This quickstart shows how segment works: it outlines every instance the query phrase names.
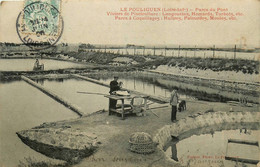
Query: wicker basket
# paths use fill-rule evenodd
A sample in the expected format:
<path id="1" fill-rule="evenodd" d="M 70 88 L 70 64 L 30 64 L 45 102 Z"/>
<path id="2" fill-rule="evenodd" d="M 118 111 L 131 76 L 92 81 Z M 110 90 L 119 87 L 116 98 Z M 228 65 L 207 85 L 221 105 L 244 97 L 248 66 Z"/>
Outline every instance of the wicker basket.
<path id="1" fill-rule="evenodd" d="M 133 152 L 139 153 L 142 154 L 147 154 L 151 153 L 155 151 L 156 145 L 153 141 L 151 137 L 148 133 L 142 132 L 136 132 L 131 135 L 129 142 L 129 149 Z"/>

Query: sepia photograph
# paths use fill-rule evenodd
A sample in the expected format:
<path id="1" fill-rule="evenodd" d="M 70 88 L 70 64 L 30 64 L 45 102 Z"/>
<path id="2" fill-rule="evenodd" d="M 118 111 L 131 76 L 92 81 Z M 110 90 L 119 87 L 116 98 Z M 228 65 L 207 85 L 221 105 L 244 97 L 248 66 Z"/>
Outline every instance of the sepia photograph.
<path id="1" fill-rule="evenodd" d="M 260 84 L 259 64 L 260 56 L 260 0 L 254 0 L 0 0 L 0 167 L 260 167 L 260 112 L 259 108 Z"/>

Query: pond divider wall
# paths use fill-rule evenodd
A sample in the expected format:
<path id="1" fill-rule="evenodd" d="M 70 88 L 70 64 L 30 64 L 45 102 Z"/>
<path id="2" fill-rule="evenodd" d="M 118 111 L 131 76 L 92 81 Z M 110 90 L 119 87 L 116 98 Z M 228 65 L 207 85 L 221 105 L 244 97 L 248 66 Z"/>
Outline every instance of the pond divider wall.
<path id="1" fill-rule="evenodd" d="M 173 136 L 179 138 L 180 140 L 186 138 L 195 134 L 199 134 L 208 133 L 221 130 L 234 129 L 238 129 L 239 125 L 242 128 L 250 123 L 252 129 L 259 129 L 260 125 L 260 112 L 255 112 L 231 111 L 225 112 L 219 111 L 215 112 L 200 113 L 181 119 L 175 123 L 171 125 L 166 125 L 160 129 L 159 129 L 153 139 L 154 142 L 158 143 L 158 148 L 163 149 L 169 141 L 171 141 Z"/>
<path id="2" fill-rule="evenodd" d="M 259 92 L 260 83 L 258 82 L 249 82 L 236 80 L 220 79 L 208 77 L 194 76 L 182 74 L 173 74 L 165 73 L 154 70 L 149 70 L 142 73 L 145 74 L 150 75 L 154 74 L 155 78 L 157 76 L 164 76 L 168 78 L 172 78 L 177 80 L 179 81 L 193 83 L 203 84 L 209 87 L 213 87 L 222 89 L 225 88 L 230 91 L 231 90 L 235 91 L 236 92 L 240 90 L 251 91 L 255 91 Z"/>
<path id="3" fill-rule="evenodd" d="M 35 87 L 52 98 L 58 102 L 62 104 L 66 107 L 70 109 L 80 116 L 80 117 L 84 115 L 80 110 L 81 109 L 77 109 L 79 108 L 70 103 L 66 100 L 60 97 L 54 93 L 47 89 L 42 86 L 41 86 L 25 76 L 21 76 L 22 79 L 31 85 Z"/>
<path id="4" fill-rule="evenodd" d="M 149 99 L 153 101 L 155 101 L 159 103 L 167 103 L 170 101 L 166 99 L 168 98 L 164 98 L 160 97 L 147 94 L 139 92 L 134 90 L 123 88 L 121 90 L 129 91 L 129 92 L 140 95 L 148 96 L 148 100 Z M 78 78 L 94 83 L 107 87 L 110 87 L 110 85 L 99 81 L 88 77 L 83 76 L 76 74 L 71 74 L 71 76 Z"/>

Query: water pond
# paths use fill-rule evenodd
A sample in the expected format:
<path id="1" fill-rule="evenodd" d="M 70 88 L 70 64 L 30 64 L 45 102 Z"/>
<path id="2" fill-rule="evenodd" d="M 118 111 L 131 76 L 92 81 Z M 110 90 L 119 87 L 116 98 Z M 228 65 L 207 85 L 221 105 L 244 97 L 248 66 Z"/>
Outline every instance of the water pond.
<path id="1" fill-rule="evenodd" d="M 170 94 L 173 89 L 179 88 L 179 94 L 182 99 L 202 100 L 214 102 L 225 102 L 235 100 L 233 101 L 238 101 L 241 94 L 229 91 L 221 90 L 201 85 L 195 85 L 174 80 L 161 78 L 155 78 L 148 75 L 144 75 L 140 73 L 119 74 L 121 73 L 115 75 L 119 75 L 119 81 L 123 82 L 123 87 L 141 92 L 144 92 L 148 94 L 153 95 L 164 97 L 170 97 Z M 108 84 L 113 78 L 113 74 L 104 75 L 98 74 L 89 74 L 88 76 L 92 78 L 97 79 Z M 250 102 L 259 103 L 259 95 L 251 93 L 246 95 Z"/>
<path id="2" fill-rule="evenodd" d="M 45 122 L 52 122 L 62 120 L 66 120 L 71 119 L 79 117 L 70 110 L 65 107 L 44 94 L 35 88 L 23 81 L 10 81 L 8 82 L 0 82 L 0 116 L 1 114 L 0 121 L 0 166 L 13 167 L 18 166 L 19 161 L 24 161 L 24 158 L 31 158 L 37 161 L 45 161 L 58 162 L 57 160 L 51 159 L 31 149 L 27 146 L 17 137 L 16 132 L 34 127 L 39 125 Z"/>
<path id="3" fill-rule="evenodd" d="M 32 71 L 35 61 L 35 59 L 0 59 L 0 71 Z M 39 59 L 39 63 L 42 64 L 44 64 L 44 70 L 54 70 L 70 68 L 82 68 L 86 66 L 87 65 L 74 63 L 72 62 L 62 61 L 47 59 Z"/>
<path id="4" fill-rule="evenodd" d="M 53 80 L 47 79 L 33 80 L 42 86 L 53 92 L 57 95 L 59 96 L 78 107 L 84 114 L 89 114 L 99 110 L 108 109 L 108 99 L 103 96 L 105 95 L 90 94 L 86 94 L 76 93 L 79 92 L 88 92 L 92 93 L 109 94 L 109 88 L 92 83 L 84 80 L 71 78 L 72 79 L 55 79 Z"/>
<path id="5" fill-rule="evenodd" d="M 252 130 L 244 128 L 246 129 L 228 130 L 218 131 L 210 133 L 211 134 L 194 135 L 188 138 L 179 141 L 176 137 L 169 143 L 165 149 L 165 154 L 171 159 L 176 162 L 178 162 L 185 166 L 193 167 L 198 166 L 230 166 L 236 166 L 236 162 L 228 160 L 224 160 L 227 153 L 232 155 L 233 154 L 236 158 L 236 152 L 242 153 L 241 157 L 245 156 L 254 157 L 256 153 L 255 149 L 257 150 L 259 155 L 259 146 L 252 146 L 246 151 L 244 146 L 249 147 L 243 144 L 238 144 L 234 147 L 232 151 L 230 151 L 233 143 L 228 143 L 228 139 L 234 139 L 245 140 L 256 141 L 260 142 L 259 138 L 260 132 L 259 130 Z M 255 167 L 257 166 L 249 163 L 244 163 L 244 167 Z"/>

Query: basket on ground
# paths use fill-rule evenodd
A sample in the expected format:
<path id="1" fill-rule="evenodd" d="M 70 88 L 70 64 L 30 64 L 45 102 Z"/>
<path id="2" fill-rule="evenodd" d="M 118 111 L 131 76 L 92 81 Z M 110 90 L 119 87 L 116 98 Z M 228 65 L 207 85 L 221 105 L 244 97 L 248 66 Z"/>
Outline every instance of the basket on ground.
<path id="1" fill-rule="evenodd" d="M 143 132 L 136 132 L 131 135 L 129 142 L 130 146 L 130 150 L 133 152 L 139 153 L 142 154 L 146 154 L 151 153 L 155 151 L 156 145 L 153 141 L 151 136 L 147 133 Z"/>

